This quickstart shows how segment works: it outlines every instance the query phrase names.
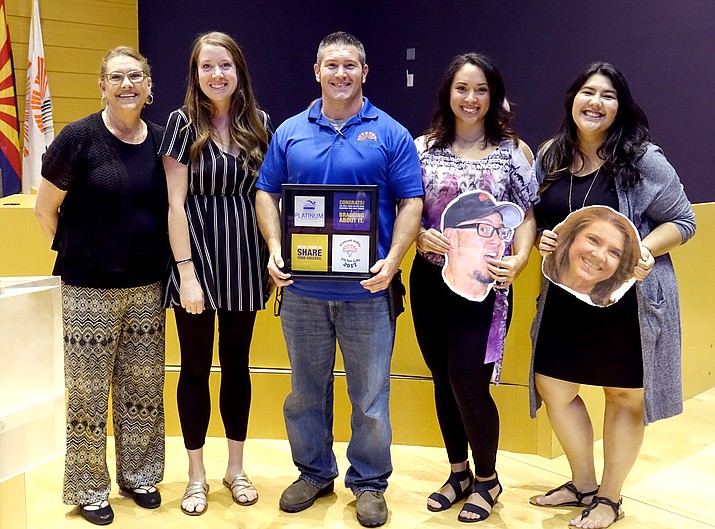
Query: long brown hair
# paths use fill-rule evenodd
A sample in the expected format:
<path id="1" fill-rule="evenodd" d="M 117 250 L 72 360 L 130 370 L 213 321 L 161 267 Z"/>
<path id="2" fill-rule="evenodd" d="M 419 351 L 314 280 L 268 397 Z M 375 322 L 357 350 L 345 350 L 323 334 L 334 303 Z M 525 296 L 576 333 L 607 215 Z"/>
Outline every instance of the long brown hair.
<path id="1" fill-rule="evenodd" d="M 544 175 L 544 181 L 541 186 L 541 193 L 554 182 L 569 173 L 569 168 L 574 164 L 583 167 L 584 158 L 579 149 L 579 139 L 572 113 L 574 101 L 580 90 L 592 75 L 601 74 L 610 80 L 616 92 L 618 100 L 618 110 L 613 124 L 609 127 L 606 139 L 597 151 L 598 157 L 604 161 L 603 168 L 606 175 L 611 179 L 619 178 L 623 188 L 632 187 L 642 176 L 635 163 L 644 155 L 651 138 L 647 116 L 634 100 L 624 75 L 612 64 L 604 62 L 595 62 L 581 71 L 569 87 L 564 100 L 564 117 L 556 135 L 541 146 L 539 159 Z"/>
<path id="2" fill-rule="evenodd" d="M 208 32 L 198 36 L 194 42 L 189 64 L 188 86 L 185 99 L 189 122 L 196 129 L 196 138 L 190 149 L 190 157 L 192 161 L 198 160 L 201 151 L 211 139 L 212 124 L 210 119 L 216 114 L 216 109 L 212 102 L 201 90 L 199 80 L 199 54 L 204 46 L 211 45 L 223 47 L 229 52 L 235 67 L 238 80 L 238 86 L 232 95 L 228 111 L 230 140 L 231 146 L 237 148 L 243 158 L 243 169 L 259 170 L 268 146 L 269 138 L 261 113 L 257 107 L 245 57 L 239 46 L 229 35 L 219 32 Z"/>
<path id="3" fill-rule="evenodd" d="M 508 138 L 518 145 L 518 135 L 509 127 L 514 114 L 504 106 L 505 96 L 505 87 L 501 74 L 490 58 L 478 53 L 471 52 L 459 55 L 453 58 L 445 71 L 437 94 L 438 98 L 438 107 L 434 112 L 430 126 L 425 133 L 426 137 L 426 144 L 435 148 L 445 148 L 450 146 L 455 138 L 456 122 L 454 113 L 451 107 L 451 96 L 452 84 L 456 75 L 463 66 L 470 64 L 480 69 L 486 78 L 490 94 L 490 103 L 489 108 L 484 118 L 485 134 L 485 142 L 490 145 L 498 145 Z"/>

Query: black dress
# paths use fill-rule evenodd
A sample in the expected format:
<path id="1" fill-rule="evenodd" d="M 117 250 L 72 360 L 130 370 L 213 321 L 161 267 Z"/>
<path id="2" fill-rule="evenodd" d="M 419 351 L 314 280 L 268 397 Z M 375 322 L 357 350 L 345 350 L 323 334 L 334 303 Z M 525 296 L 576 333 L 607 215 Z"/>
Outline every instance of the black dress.
<path id="1" fill-rule="evenodd" d="M 638 388 L 643 386 L 643 369 L 636 294 L 636 290 L 633 286 L 618 302 L 607 307 L 596 307 L 583 302 L 557 285 L 550 284 L 537 340 L 534 364 L 535 372 L 546 376 L 577 383 L 599 386 Z M 552 229 L 568 215 L 571 209 L 575 210 L 588 205 L 606 205 L 618 211 L 618 201 L 613 182 L 602 173 L 597 177 L 593 174 L 575 178 L 570 192 L 571 175 L 567 174 L 553 184 L 542 194 L 540 202 L 535 205 L 535 215 L 540 229 Z"/>
<path id="2" fill-rule="evenodd" d="M 191 255 L 198 279 L 203 289 L 207 309 L 215 310 L 219 308 L 228 310 L 255 311 L 263 309 L 268 294 L 267 259 L 268 254 L 266 245 L 258 230 L 255 209 L 255 201 L 257 172 L 242 168 L 243 159 L 224 152 L 211 140 L 204 148 L 196 164 L 190 162 L 189 149 L 195 138 L 195 128 L 189 127 L 186 109 L 182 108 L 171 113 L 159 152 L 189 166 L 189 181 L 185 207 L 190 235 Z M 169 308 L 180 306 L 180 286 L 178 269 L 175 264 L 171 270 L 166 292 L 165 305 Z M 268 128 L 268 116 L 263 113 L 264 123 Z"/>

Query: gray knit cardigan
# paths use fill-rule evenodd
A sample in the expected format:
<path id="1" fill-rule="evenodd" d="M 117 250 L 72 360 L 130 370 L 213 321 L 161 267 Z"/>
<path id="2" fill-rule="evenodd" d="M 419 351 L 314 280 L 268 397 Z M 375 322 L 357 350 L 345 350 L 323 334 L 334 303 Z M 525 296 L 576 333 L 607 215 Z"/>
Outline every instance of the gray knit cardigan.
<path id="1" fill-rule="evenodd" d="M 636 284 L 643 364 L 644 388 L 644 423 L 646 424 L 681 413 L 683 408 L 681 361 L 681 331 L 678 288 L 672 261 L 668 253 L 656 258 L 653 270 L 643 281 Z M 633 221 L 642 239 L 661 223 L 670 222 L 677 226 L 684 242 L 691 238 L 695 231 L 695 217 L 677 173 L 667 160 L 659 147 L 651 143 L 637 165 L 642 177 L 633 188 L 622 189 L 621 183 L 617 182 L 619 211 Z M 530 374 L 530 411 L 533 419 L 542 402 L 534 383 L 534 352 L 546 298 L 549 282 L 542 278 L 542 289 L 537 301 L 537 312 L 531 327 L 532 355 Z M 539 183 L 544 179 L 538 161 L 534 166 Z"/>

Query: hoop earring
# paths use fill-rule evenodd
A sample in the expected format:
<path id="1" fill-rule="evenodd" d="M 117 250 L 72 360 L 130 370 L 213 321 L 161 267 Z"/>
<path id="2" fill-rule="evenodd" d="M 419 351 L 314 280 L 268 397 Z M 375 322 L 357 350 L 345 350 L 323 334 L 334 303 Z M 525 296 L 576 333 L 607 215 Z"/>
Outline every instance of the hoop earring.
<path id="1" fill-rule="evenodd" d="M 104 94 L 101 96 L 100 103 L 104 109 L 105 107 L 106 109 L 107 103 L 106 95 L 104 95 Z"/>
<path id="2" fill-rule="evenodd" d="M 154 98 L 153 93 L 150 92 L 145 103 L 146 106 L 153 104 L 154 100 Z"/>

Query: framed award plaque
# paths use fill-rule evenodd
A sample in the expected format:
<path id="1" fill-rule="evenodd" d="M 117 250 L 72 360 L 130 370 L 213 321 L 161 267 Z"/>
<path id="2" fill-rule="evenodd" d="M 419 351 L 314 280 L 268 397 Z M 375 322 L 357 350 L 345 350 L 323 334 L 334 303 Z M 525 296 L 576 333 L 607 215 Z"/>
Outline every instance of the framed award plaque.
<path id="1" fill-rule="evenodd" d="M 315 280 L 360 280 L 372 277 L 369 269 L 377 259 L 378 227 L 378 187 L 374 185 L 330 185 L 282 184 L 282 255 L 285 263 L 284 271 L 291 274 L 294 280 L 306 279 Z"/>

